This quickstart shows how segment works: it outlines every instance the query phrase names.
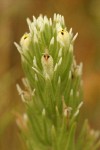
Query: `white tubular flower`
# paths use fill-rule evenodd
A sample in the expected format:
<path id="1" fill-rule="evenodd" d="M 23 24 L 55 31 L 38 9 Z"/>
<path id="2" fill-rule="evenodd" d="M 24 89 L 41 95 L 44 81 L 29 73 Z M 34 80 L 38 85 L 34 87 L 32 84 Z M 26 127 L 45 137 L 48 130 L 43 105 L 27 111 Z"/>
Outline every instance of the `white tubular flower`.
<path id="1" fill-rule="evenodd" d="M 49 26 L 49 21 L 47 17 L 48 16 L 44 16 L 44 24 L 48 24 Z"/>
<path id="2" fill-rule="evenodd" d="M 47 74 L 49 77 L 52 77 L 53 73 L 53 60 L 52 56 L 47 53 L 46 53 L 42 56 L 41 61 L 43 67 L 43 71 L 46 78 Z"/>
<path id="3" fill-rule="evenodd" d="M 60 32 L 62 29 L 61 23 L 60 22 L 56 24 L 56 28 L 57 32 Z"/>
<path id="4" fill-rule="evenodd" d="M 59 14 L 54 14 L 54 18 L 52 19 L 56 22 L 60 22 L 63 26 L 64 24 L 65 26 L 64 17 Z"/>
<path id="5" fill-rule="evenodd" d="M 81 76 L 82 75 L 82 71 L 83 65 L 81 62 L 79 66 L 78 65 L 75 71 L 75 75 L 77 76 Z"/>
<path id="6" fill-rule="evenodd" d="M 22 48 L 22 50 L 27 50 L 28 49 L 31 42 L 31 38 L 30 33 L 25 33 L 22 37 L 20 41 L 20 44 Z"/>
<path id="7" fill-rule="evenodd" d="M 61 45 L 65 46 L 69 46 L 70 41 L 70 37 L 69 34 L 66 29 L 63 29 L 59 31 L 58 30 L 57 41 L 61 43 Z"/>
<path id="8" fill-rule="evenodd" d="M 69 117 L 71 113 L 72 109 L 71 107 L 66 107 L 64 110 L 64 115 L 65 117 Z"/>

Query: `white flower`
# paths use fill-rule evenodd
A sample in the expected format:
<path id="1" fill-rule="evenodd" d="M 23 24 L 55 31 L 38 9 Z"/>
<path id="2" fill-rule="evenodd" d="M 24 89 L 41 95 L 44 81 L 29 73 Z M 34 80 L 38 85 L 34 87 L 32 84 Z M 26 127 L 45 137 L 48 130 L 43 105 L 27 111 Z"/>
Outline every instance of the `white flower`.
<path id="1" fill-rule="evenodd" d="M 58 31 L 57 40 L 60 44 L 61 42 L 61 45 L 65 46 L 69 46 L 70 42 L 70 38 L 69 34 L 66 29 L 60 29 L 62 30 Z"/>
<path id="2" fill-rule="evenodd" d="M 56 24 L 56 28 L 57 32 L 60 32 L 62 29 L 62 27 L 60 23 L 61 22 L 57 23 Z"/>
<path id="3" fill-rule="evenodd" d="M 41 61 L 43 67 L 43 71 L 46 78 L 47 74 L 50 78 L 53 74 L 53 60 L 52 56 L 47 53 L 46 53 L 42 56 Z"/>
<path id="4" fill-rule="evenodd" d="M 30 33 L 25 33 L 22 37 L 20 41 L 20 44 L 22 48 L 22 50 L 27 50 L 28 49 L 31 42 L 31 38 Z"/>
<path id="5" fill-rule="evenodd" d="M 75 75 L 77 76 L 81 76 L 82 75 L 82 71 L 83 65 L 81 62 L 79 66 L 78 65 L 75 71 Z"/>

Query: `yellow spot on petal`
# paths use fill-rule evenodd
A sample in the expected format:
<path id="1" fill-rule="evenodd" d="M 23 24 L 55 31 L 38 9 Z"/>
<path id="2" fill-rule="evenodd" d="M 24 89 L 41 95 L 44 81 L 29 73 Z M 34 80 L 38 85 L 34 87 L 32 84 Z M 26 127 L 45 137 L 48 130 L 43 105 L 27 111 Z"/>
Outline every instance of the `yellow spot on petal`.
<path id="1" fill-rule="evenodd" d="M 29 37 L 29 35 L 30 34 L 26 33 L 23 35 L 23 39 L 25 39 Z"/>
<path id="2" fill-rule="evenodd" d="M 20 41 L 20 44 L 23 49 L 28 49 L 29 45 L 31 41 L 30 33 L 25 33 L 22 37 Z"/>

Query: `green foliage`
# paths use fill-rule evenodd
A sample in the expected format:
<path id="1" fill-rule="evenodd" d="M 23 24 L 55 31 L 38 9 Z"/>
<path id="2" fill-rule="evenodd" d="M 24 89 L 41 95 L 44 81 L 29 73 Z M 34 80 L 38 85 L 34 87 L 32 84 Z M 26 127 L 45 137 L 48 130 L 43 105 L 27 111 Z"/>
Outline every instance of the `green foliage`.
<path id="1" fill-rule="evenodd" d="M 88 127 L 87 123 L 84 124 L 83 128 L 78 137 L 76 141 L 76 137 L 77 117 L 79 113 L 81 105 L 83 104 L 82 99 L 81 81 L 82 69 L 82 63 L 79 65 L 77 65 L 73 54 L 74 42 L 78 34 L 77 33 L 74 37 L 71 29 L 68 31 L 65 25 L 64 17 L 58 14 L 54 14 L 54 19 L 49 19 L 45 16 L 40 15 L 37 19 L 34 16 L 32 23 L 28 18 L 27 21 L 29 28 L 29 33 L 25 33 L 23 37 L 22 37 L 20 41 L 20 46 L 16 42 L 15 44 L 17 48 L 21 55 L 22 64 L 25 74 L 26 78 L 22 80 L 26 90 L 22 90 L 18 84 L 17 87 L 18 90 L 26 107 L 26 115 L 17 118 L 17 122 L 22 131 L 22 135 L 25 140 L 28 150 L 62 150 L 60 149 L 67 150 L 88 150 L 94 148 L 93 150 L 97 149 L 99 144 L 96 140 L 98 136 L 91 136 L 91 130 Z M 92 133 L 94 135 L 95 132 Z"/>

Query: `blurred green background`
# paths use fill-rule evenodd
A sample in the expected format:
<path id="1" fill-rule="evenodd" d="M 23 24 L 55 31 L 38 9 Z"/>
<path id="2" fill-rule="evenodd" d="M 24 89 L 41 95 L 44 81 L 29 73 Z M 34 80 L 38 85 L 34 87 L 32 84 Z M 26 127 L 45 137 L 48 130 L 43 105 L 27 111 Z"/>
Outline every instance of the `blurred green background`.
<path id="1" fill-rule="evenodd" d="M 47 17 L 52 17 L 54 13 L 59 13 L 64 15 L 67 28 L 73 27 L 74 35 L 77 31 L 79 34 L 75 44 L 75 49 L 74 53 L 78 64 L 81 60 L 84 65 L 83 71 L 83 75 L 84 105 L 82 111 L 82 118 L 89 118 L 90 127 L 96 129 L 100 129 L 100 0 L 47 0 L 49 1 L 41 0 L 0 0 L 0 150 L 23 150 L 25 149 L 24 145 L 22 141 L 19 137 L 19 131 L 16 124 L 14 115 L 13 115 L 15 111 L 20 111 L 21 113 L 23 109 L 23 105 L 17 92 L 16 87 L 16 83 L 20 81 L 23 76 L 21 65 L 20 56 L 18 52 L 13 43 L 14 41 L 19 42 L 20 38 L 24 32 L 29 31 L 26 23 L 26 19 L 28 16 L 31 20 L 33 15 L 37 17 L 40 13 L 49 16 Z"/>

